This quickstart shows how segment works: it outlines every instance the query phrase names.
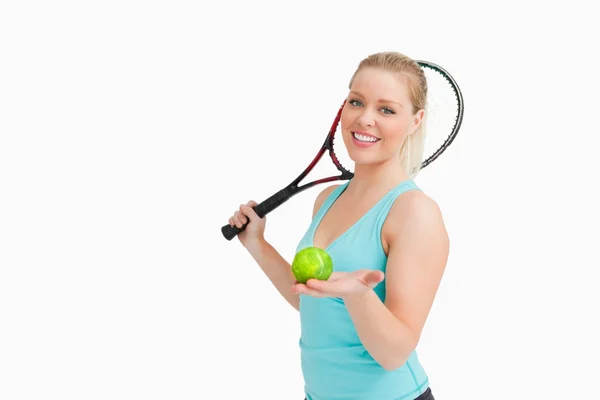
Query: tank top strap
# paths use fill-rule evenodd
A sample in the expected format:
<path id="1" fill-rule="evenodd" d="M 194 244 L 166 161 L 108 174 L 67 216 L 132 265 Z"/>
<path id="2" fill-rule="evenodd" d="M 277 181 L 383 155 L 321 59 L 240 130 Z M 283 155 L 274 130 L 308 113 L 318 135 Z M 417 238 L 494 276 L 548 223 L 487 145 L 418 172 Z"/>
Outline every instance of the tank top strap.
<path id="1" fill-rule="evenodd" d="M 379 205 L 376 215 L 376 228 L 379 233 L 396 199 L 402 194 L 408 191 L 413 190 L 421 190 L 415 182 L 411 179 L 402 182 L 390 191 L 382 200 Z"/>
<path id="2" fill-rule="evenodd" d="M 330 194 L 325 199 L 312 220 L 308 233 L 314 231 L 319 224 L 321 220 L 333 204 L 346 188 L 350 181 L 348 181 L 332 190 Z"/>
<path id="3" fill-rule="evenodd" d="M 320 207 L 315 215 L 314 220 L 318 221 L 323 218 L 324 215 L 329 209 L 346 188 L 350 182 L 348 181 L 332 190 L 332 191 L 326 198 Z"/>

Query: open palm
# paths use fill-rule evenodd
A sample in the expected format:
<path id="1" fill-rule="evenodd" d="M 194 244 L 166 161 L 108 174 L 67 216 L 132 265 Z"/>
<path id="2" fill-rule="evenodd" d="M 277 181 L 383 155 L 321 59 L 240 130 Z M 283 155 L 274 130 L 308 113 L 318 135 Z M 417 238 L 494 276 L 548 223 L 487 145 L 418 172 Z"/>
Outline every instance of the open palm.
<path id="1" fill-rule="evenodd" d="M 315 297 L 336 297 L 343 298 L 354 295 L 364 293 L 372 289 L 384 280 L 384 273 L 378 270 L 363 269 L 351 272 L 334 272 L 328 280 L 324 280 L 310 279 L 304 284 L 296 282 L 291 289 L 296 293 L 299 294 L 309 295 Z"/>

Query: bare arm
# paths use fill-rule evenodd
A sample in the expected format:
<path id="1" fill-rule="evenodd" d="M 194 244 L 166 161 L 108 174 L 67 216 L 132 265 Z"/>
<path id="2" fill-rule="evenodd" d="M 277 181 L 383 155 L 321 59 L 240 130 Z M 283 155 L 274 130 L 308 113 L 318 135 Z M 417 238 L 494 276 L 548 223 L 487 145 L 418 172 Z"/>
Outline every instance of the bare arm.
<path id="1" fill-rule="evenodd" d="M 299 299 L 298 295 L 292 292 L 292 287 L 296 280 L 291 270 L 291 266 L 277 251 L 274 247 L 269 244 L 266 240 L 262 239 L 254 243 L 248 244 L 246 248 L 257 263 L 279 292 L 289 304 L 297 310 L 299 310 Z"/>
<path id="2" fill-rule="evenodd" d="M 388 370 L 396 369 L 404 364 L 418 343 L 445 268 L 449 249 L 449 241 L 437 203 L 420 194 L 402 199 L 404 203 L 402 207 L 394 206 L 389 214 L 386 232 L 388 252 L 388 258 L 386 274 L 386 298 L 384 304 L 373 290 L 345 299 L 346 306 L 354 323 L 361 341 L 372 357 Z"/>
<path id="3" fill-rule="evenodd" d="M 295 277 L 292 272 L 291 264 L 283 258 L 279 252 L 270 244 L 266 241 L 262 234 L 256 235 L 252 239 L 244 240 L 244 245 L 247 250 L 279 292 L 289 304 L 297 310 L 299 310 L 299 296 L 291 290 L 296 281 Z M 336 186 L 331 186 L 326 188 L 317 196 L 313 209 L 313 218 L 316 213 L 326 198 Z M 257 223 L 260 219 L 250 207 L 241 207 L 245 215 L 249 218 L 251 222 Z"/>

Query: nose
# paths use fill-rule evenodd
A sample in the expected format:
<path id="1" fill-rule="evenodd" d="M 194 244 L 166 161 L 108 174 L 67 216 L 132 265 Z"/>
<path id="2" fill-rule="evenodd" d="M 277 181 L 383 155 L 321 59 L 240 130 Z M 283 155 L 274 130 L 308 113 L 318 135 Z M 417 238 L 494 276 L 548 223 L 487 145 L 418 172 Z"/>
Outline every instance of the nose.
<path id="1" fill-rule="evenodd" d="M 374 124 L 374 118 L 372 114 L 372 113 L 368 107 L 364 107 L 362 111 L 358 117 L 357 121 L 361 126 L 366 127 L 372 127 Z"/>

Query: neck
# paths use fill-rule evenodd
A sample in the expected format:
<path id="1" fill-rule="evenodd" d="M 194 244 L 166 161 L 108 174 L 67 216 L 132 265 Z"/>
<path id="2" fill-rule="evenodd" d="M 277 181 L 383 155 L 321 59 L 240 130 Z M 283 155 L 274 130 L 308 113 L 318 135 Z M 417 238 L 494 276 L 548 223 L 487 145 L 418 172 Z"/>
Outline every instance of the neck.
<path id="1" fill-rule="evenodd" d="M 378 164 L 369 164 L 365 165 L 357 164 L 355 167 L 354 176 L 348 186 L 347 190 L 352 194 L 362 195 L 374 191 L 387 191 L 404 181 L 409 179 L 409 177 L 402 168 L 399 160 L 390 160 L 386 162 Z"/>

